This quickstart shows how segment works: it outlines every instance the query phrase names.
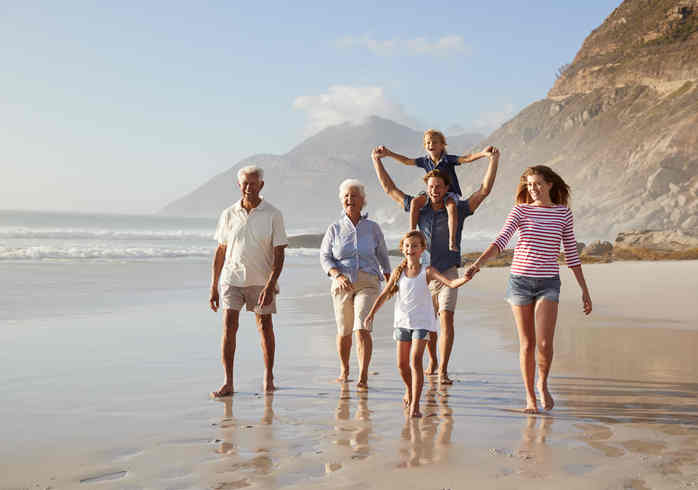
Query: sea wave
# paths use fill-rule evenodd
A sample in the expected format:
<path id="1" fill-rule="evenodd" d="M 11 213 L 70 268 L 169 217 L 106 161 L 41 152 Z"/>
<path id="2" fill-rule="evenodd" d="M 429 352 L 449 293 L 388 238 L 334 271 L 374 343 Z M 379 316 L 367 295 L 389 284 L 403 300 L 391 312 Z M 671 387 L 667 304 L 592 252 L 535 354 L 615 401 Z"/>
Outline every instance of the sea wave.
<path id="1" fill-rule="evenodd" d="M 31 246 L 29 247 L 0 247 L 0 261 L 29 260 L 27 261 L 46 260 L 134 260 L 180 258 L 208 258 L 213 255 L 214 247 L 183 247 L 179 248 L 163 247 L 102 247 L 98 246 L 80 247 Z M 287 249 L 286 255 L 292 257 L 306 257 L 319 255 L 319 251 L 315 249 Z"/>
<path id="2" fill-rule="evenodd" d="M 213 240 L 213 231 L 205 231 L 164 230 L 160 231 L 142 230 L 122 230 L 66 228 L 46 229 L 12 228 L 0 229 L 0 239 L 41 239 L 74 240 L 86 239 L 93 240 L 161 240 Z"/>

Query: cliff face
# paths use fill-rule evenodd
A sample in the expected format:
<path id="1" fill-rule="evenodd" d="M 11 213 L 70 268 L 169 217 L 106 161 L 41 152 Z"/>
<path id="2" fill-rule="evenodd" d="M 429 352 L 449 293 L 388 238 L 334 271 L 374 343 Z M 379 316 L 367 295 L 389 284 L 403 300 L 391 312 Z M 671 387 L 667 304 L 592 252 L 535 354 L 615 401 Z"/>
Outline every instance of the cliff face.
<path id="1" fill-rule="evenodd" d="M 698 0 L 651 1 L 645 0 L 626 0 L 586 40 L 573 62 L 558 79 L 545 99 L 532 104 L 490 136 L 485 143 L 499 146 L 504 154 L 498 182 L 481 219 L 502 218 L 511 204 L 515 184 L 525 166 L 540 164 L 552 166 L 572 187 L 575 219 L 580 235 L 588 237 L 611 237 L 621 231 L 646 228 L 660 229 L 679 228 L 691 233 L 698 232 Z M 473 181 L 478 175 L 472 170 L 467 170 L 460 181 Z"/>

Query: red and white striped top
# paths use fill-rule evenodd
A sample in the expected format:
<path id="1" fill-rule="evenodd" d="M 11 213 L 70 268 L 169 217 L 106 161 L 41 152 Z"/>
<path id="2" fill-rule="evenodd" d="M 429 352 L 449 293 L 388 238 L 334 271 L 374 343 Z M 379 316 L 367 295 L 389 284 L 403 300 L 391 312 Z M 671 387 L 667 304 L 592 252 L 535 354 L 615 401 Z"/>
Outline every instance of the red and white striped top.
<path id="1" fill-rule="evenodd" d="M 503 227 L 494 243 L 501 252 L 518 229 L 519 238 L 516 246 L 510 271 L 512 274 L 533 277 L 552 277 L 559 274 L 558 258 L 562 241 L 566 263 L 570 267 L 579 266 L 581 262 L 578 256 L 573 226 L 573 218 L 571 210 L 565 206 L 559 205 L 550 207 L 536 206 L 528 204 L 517 204 L 511 211 Z"/>

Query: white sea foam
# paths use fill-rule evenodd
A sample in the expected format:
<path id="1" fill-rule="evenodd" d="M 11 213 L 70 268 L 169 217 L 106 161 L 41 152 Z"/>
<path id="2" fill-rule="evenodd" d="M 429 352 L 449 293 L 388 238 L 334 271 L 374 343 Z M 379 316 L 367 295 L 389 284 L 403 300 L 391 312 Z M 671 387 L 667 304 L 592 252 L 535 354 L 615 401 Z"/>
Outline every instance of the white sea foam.
<path id="1" fill-rule="evenodd" d="M 213 240 L 213 231 L 194 231 L 172 230 L 153 231 L 149 230 L 121 230 L 66 228 L 44 229 L 16 228 L 1 228 L 0 233 L 0 239 L 42 239 L 75 240 L 83 239 L 96 240 Z"/>

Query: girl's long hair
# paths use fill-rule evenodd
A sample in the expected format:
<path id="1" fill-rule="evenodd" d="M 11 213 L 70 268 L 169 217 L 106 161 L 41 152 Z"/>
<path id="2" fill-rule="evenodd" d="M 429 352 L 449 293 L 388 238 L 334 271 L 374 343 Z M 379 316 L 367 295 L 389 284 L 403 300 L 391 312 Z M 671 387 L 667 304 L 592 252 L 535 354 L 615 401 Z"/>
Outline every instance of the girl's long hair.
<path id="1" fill-rule="evenodd" d="M 388 299 L 392 297 L 398 290 L 398 282 L 404 269 L 407 264 L 407 259 L 403 258 L 399 265 L 392 272 L 387 285 L 386 286 L 389 292 Z M 405 241 L 410 238 L 418 237 L 424 249 L 426 249 L 426 240 L 425 235 L 420 231 L 414 230 L 405 234 L 401 239 L 399 243 L 399 248 L 401 252 Z"/>
<path id="2" fill-rule="evenodd" d="M 561 205 L 569 207 L 570 201 L 570 188 L 560 176 L 548 166 L 540 165 L 527 167 L 522 175 L 516 190 L 515 199 L 515 204 L 524 204 L 531 203 L 532 199 L 528 192 L 527 184 L 528 186 L 527 177 L 530 175 L 541 175 L 545 181 L 552 184 L 550 191 L 550 195 L 551 201 L 555 204 Z"/>

